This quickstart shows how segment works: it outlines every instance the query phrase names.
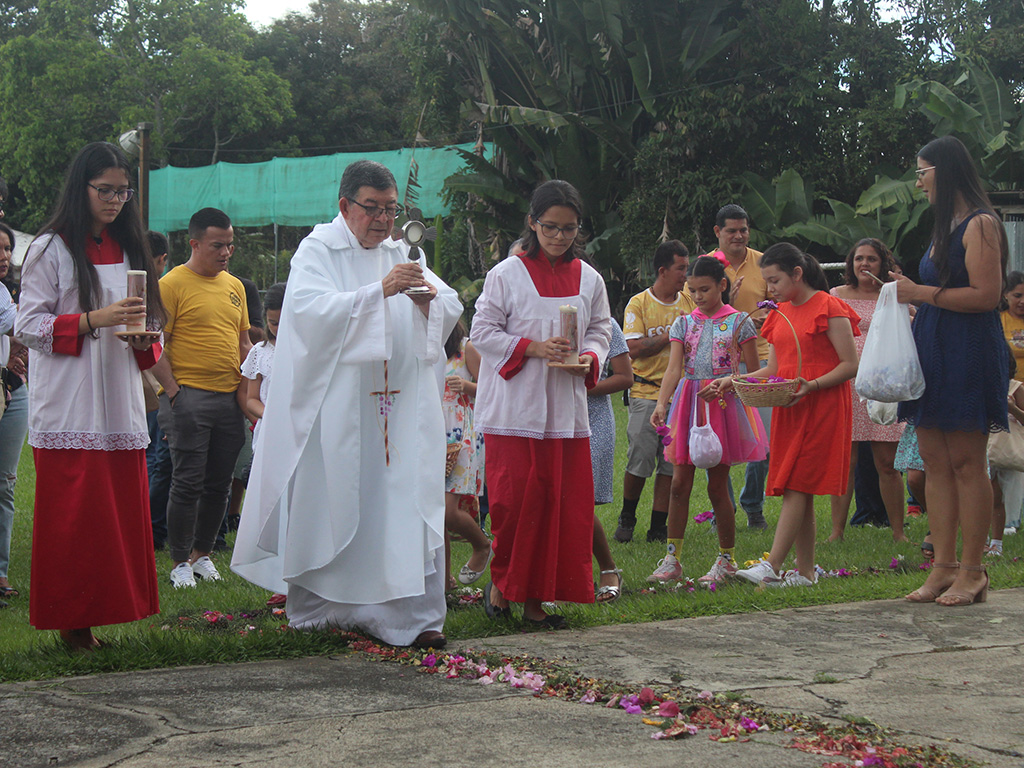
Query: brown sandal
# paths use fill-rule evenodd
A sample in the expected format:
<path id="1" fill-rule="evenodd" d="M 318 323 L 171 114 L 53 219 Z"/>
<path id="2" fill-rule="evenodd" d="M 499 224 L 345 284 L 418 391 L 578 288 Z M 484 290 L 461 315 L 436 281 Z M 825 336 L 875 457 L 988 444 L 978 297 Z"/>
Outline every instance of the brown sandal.
<path id="1" fill-rule="evenodd" d="M 904 597 L 908 601 L 918 603 L 929 603 L 933 602 L 949 588 L 947 587 L 937 591 L 934 587 L 923 585 L 914 591 Z M 941 568 L 957 570 L 961 567 L 959 563 L 933 563 L 931 568 Z"/>
<path id="2" fill-rule="evenodd" d="M 949 591 L 945 592 L 942 597 L 949 598 L 952 602 L 943 602 L 938 604 L 947 607 L 957 607 L 986 602 L 989 585 L 989 579 L 985 565 L 974 566 L 966 565 L 960 565 L 961 569 L 985 573 L 985 579 L 978 591 L 973 594 L 961 592 L 954 593 Z"/>

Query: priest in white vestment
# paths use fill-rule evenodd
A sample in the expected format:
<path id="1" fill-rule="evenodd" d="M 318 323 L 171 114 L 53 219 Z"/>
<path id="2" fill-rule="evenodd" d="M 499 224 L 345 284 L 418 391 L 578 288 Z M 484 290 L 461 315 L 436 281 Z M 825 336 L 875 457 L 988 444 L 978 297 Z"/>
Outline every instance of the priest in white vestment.
<path id="1" fill-rule="evenodd" d="M 316 226 L 292 258 L 267 402 L 232 560 L 232 569 L 248 580 L 274 592 L 287 592 L 287 613 L 292 627 L 357 629 L 397 646 L 444 647 L 444 475 L 446 436 L 434 366 L 462 310 L 455 291 L 418 262 L 409 260 L 409 246 L 390 238 L 398 209 L 395 177 L 381 164 L 359 160 L 344 171 L 339 194 L 340 215 L 333 222 Z M 424 286 L 430 291 L 417 295 L 401 291 Z"/>

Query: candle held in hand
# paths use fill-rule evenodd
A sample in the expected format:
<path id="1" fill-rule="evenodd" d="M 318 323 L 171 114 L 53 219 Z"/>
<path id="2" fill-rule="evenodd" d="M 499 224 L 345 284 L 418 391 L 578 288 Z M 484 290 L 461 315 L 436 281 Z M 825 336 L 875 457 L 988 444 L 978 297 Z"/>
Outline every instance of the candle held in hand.
<path id="1" fill-rule="evenodd" d="M 143 270 L 127 270 L 127 297 L 139 297 L 146 301 L 146 289 L 147 273 Z M 143 314 L 140 319 L 131 321 L 125 324 L 126 331 L 132 333 L 142 333 L 146 332 L 146 318 Z"/>
<path id="2" fill-rule="evenodd" d="M 569 305 L 560 306 L 561 332 L 562 337 L 568 340 L 570 348 L 568 353 L 565 357 L 564 362 L 568 364 L 579 364 L 579 343 L 578 324 L 577 320 L 578 316 L 578 312 L 576 307 Z"/>

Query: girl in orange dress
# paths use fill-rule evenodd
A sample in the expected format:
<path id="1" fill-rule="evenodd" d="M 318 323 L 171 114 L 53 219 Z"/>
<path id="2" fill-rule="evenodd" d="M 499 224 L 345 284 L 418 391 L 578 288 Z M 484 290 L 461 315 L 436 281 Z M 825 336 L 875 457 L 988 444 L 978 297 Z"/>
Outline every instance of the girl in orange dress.
<path id="1" fill-rule="evenodd" d="M 737 571 L 738 577 L 769 586 L 807 586 L 816 582 L 814 553 L 816 530 L 814 495 L 843 494 L 847 487 L 852 435 L 851 379 L 856 375 L 858 359 L 854 340 L 860 318 L 848 304 L 829 294 L 827 280 L 817 261 L 790 244 L 782 243 L 770 247 L 761 258 L 761 271 L 780 312 L 793 324 L 802 354 L 803 367 L 793 402 L 773 412 L 766 494 L 784 497 L 770 556 L 748 569 Z M 753 376 L 797 378 L 798 368 L 796 341 L 788 323 L 771 312 L 762 329 L 762 335 L 771 345 L 768 363 Z M 781 576 L 781 565 L 795 546 L 797 569 Z M 721 385 L 727 387 L 730 380 L 722 378 Z"/>

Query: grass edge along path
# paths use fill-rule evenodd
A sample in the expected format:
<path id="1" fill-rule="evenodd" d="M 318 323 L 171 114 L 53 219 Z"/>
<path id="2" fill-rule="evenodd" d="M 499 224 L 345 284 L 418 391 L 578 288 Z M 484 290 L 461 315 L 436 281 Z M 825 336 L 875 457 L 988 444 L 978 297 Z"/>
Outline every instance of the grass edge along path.
<path id="1" fill-rule="evenodd" d="M 110 645 L 89 656 L 68 654 L 57 642 L 56 633 L 35 631 L 28 623 L 29 580 L 34 476 L 31 451 L 26 446 L 19 469 L 10 581 L 22 591 L 0 614 L 0 682 L 48 679 L 63 676 L 210 663 L 239 662 L 335 653 L 338 647 L 337 639 L 325 634 L 281 632 L 286 614 L 264 607 L 269 593 L 242 580 L 229 570 L 230 552 L 214 556 L 224 580 L 216 583 L 203 583 L 193 590 L 173 590 L 166 579 L 172 563 L 165 550 L 156 554 L 161 614 L 134 623 L 98 628 L 97 635 Z M 926 573 L 918 569 L 922 558 L 915 545 L 893 543 L 888 529 L 848 528 L 844 542 L 824 544 L 829 528 L 828 497 L 819 497 L 816 504 L 819 532 L 817 560 L 832 575 L 815 587 L 759 591 L 744 583 L 722 585 L 714 592 L 689 584 L 651 586 L 645 580 L 665 552 L 665 545 L 644 542 L 653 482 L 648 482 L 639 509 L 639 523 L 632 544 L 611 543 L 612 552 L 625 577 L 623 597 L 610 604 L 560 606 L 573 628 L 764 611 L 880 599 L 898 599 L 920 585 Z M 486 573 L 476 585 L 455 595 L 444 629 L 453 641 L 520 631 L 519 622 L 490 621 L 479 604 L 481 587 L 490 579 Z M 685 578 L 695 580 L 707 570 L 717 552 L 717 540 L 710 523 L 692 520 L 709 507 L 704 489 L 704 473 L 698 473 L 682 557 Z M 988 564 L 994 588 L 1024 586 L 1024 534 L 1006 538 L 1003 557 Z M 750 531 L 740 511 L 737 529 L 737 557 L 740 562 L 756 557 L 771 545 L 779 499 L 767 499 L 765 510 L 770 530 Z M 617 443 L 615 476 L 621 481 L 625 462 L 624 416 L 619 401 L 616 406 L 620 435 Z M 596 508 L 609 536 L 614 530 L 619 502 Z M 908 519 L 908 535 L 919 542 L 927 529 L 926 518 Z M 454 544 L 451 558 L 455 572 L 470 555 L 468 544 Z M 743 481 L 742 466 L 732 470 L 737 496 Z"/>

